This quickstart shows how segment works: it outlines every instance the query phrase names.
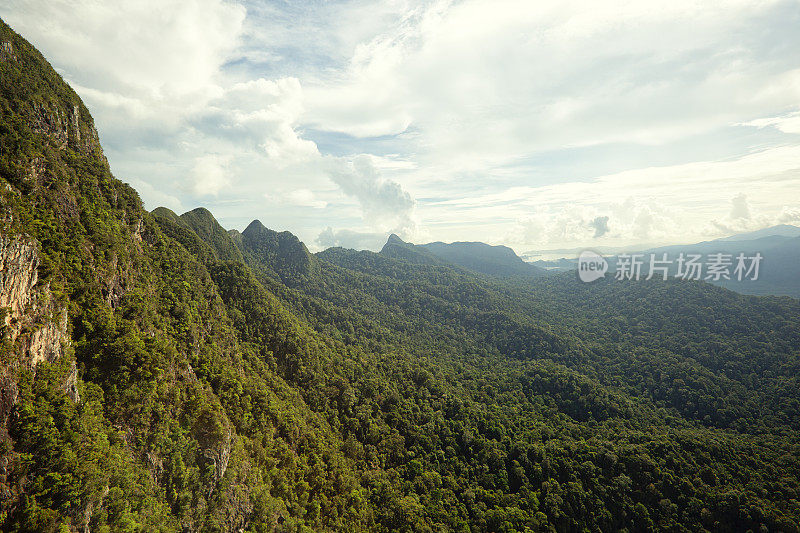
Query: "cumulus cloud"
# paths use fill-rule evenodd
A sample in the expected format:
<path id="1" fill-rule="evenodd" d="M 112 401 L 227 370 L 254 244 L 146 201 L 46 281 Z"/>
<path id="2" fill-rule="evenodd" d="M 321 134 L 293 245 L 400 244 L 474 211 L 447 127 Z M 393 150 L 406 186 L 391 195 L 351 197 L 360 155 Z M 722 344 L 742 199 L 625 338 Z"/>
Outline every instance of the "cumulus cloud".
<path id="1" fill-rule="evenodd" d="M 667 4 L 573 1 L 535 4 L 522 0 L 473 0 L 462 2 L 410 3 L 404 14 L 398 14 L 396 26 L 358 45 L 347 68 L 309 91 L 309 124 L 358 136 L 394 135 L 412 126 L 417 134 L 414 144 L 428 164 L 450 164 L 451 171 L 495 165 L 532 152 L 575 146 L 622 142 L 661 144 L 721 127 L 778 108 L 796 105 L 800 77 L 795 59 L 765 42 L 758 28 L 745 22 L 755 17 L 776 21 L 797 13 L 798 6 L 780 2 L 738 2 L 722 8 L 683 0 Z M 787 30 L 781 37 L 798 42 Z M 654 35 L 671 35 L 670 40 L 656 39 Z"/>
<path id="2" fill-rule="evenodd" d="M 130 183 L 136 189 L 144 203 L 149 206 L 161 206 L 166 207 L 178 213 L 182 213 L 186 211 L 181 201 L 176 197 L 159 190 L 154 187 L 149 183 L 138 179 L 133 179 Z"/>
<path id="3" fill-rule="evenodd" d="M 755 230 L 781 223 L 780 220 L 782 216 L 786 211 L 785 206 L 779 214 L 772 215 L 765 213 L 753 213 L 747 195 L 743 193 L 739 193 L 730 199 L 730 208 L 729 212 L 726 216 L 719 218 L 713 218 L 710 222 L 710 226 L 717 230 L 717 233 L 723 236 Z"/>
<path id="4" fill-rule="evenodd" d="M 793 207 L 788 206 L 784 206 L 777 218 L 777 222 L 781 224 L 800 225 L 800 207 L 795 206 Z"/>
<path id="5" fill-rule="evenodd" d="M 102 129 L 124 128 L 126 119 L 131 117 L 172 124 L 187 112 L 200 108 L 218 91 L 216 80 L 220 67 L 236 47 L 246 13 L 242 5 L 221 0 L 127 0 L 111 3 L 96 2 L 91 0 L 65 1 L 17 0 L 4 7 L 3 18 L 30 40 L 56 65 L 70 82 L 85 90 L 81 93 L 94 108 L 110 111 L 98 113 L 98 121 Z"/>
<path id="6" fill-rule="evenodd" d="M 300 137 L 295 129 L 303 110 L 302 88 L 297 78 L 284 78 L 273 81 L 261 78 L 236 84 L 225 90 L 221 96 L 211 101 L 206 109 L 199 113 L 194 123 L 209 134 L 227 138 L 235 143 L 246 143 L 264 154 L 279 168 L 284 168 L 293 163 L 304 161 L 319 155 L 315 143 Z"/>
<path id="7" fill-rule="evenodd" d="M 401 233 L 408 233 L 414 225 L 412 214 L 415 204 L 410 194 L 403 189 L 397 182 L 383 178 L 369 155 L 361 154 L 349 160 L 343 159 L 329 159 L 329 175 L 345 194 L 357 199 L 361 207 L 365 221 L 378 227 L 389 229 L 396 229 Z"/>
<path id="8" fill-rule="evenodd" d="M 609 231 L 602 239 L 610 244 L 695 242 L 728 235 L 729 231 L 761 227 L 775 222 L 789 201 L 800 205 L 800 146 L 782 146 L 748 154 L 739 158 L 635 169 L 585 180 L 543 185 L 536 187 L 512 187 L 501 192 L 450 199 L 432 204 L 420 204 L 417 208 L 421 219 L 441 224 L 449 220 L 467 219 L 484 221 L 479 230 L 472 229 L 476 238 L 496 242 L 504 238 L 506 244 L 518 248 L 523 245 L 556 247 L 577 246 L 592 239 L 593 233 L 590 222 L 599 216 L 608 216 Z M 745 199 L 737 195 L 720 198 L 720 191 L 747 191 Z M 750 211 L 750 218 L 732 218 L 730 214 L 743 215 Z M 446 207 L 446 217 L 436 213 Z"/>
<path id="9" fill-rule="evenodd" d="M 731 200 L 732 205 L 729 217 L 732 219 L 750 219 L 751 217 L 750 209 L 747 197 L 744 193 L 740 193 Z"/>
<path id="10" fill-rule="evenodd" d="M 603 238 L 603 242 L 612 245 L 619 245 L 623 242 L 635 242 L 640 243 L 657 242 L 674 234 L 678 226 L 676 218 L 666 207 L 648 199 L 628 197 L 624 201 L 607 203 L 601 207 L 571 201 L 566 204 L 549 204 L 539 203 L 534 213 L 519 218 L 503 243 L 518 248 L 526 246 L 534 246 L 538 249 L 554 249 L 574 247 L 589 244 L 592 240 Z M 598 215 L 600 209 L 611 214 L 605 215 Z M 509 211 L 515 210 L 505 207 Z"/>

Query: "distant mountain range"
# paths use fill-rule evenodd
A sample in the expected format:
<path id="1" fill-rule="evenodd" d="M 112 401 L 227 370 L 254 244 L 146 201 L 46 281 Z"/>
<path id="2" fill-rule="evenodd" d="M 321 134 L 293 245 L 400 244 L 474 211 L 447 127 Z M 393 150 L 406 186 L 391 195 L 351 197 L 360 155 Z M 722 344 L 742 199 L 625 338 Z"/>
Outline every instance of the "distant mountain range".
<path id="1" fill-rule="evenodd" d="M 731 255 L 735 258 L 740 252 L 750 256 L 760 252 L 763 257 L 760 268 L 758 279 L 741 281 L 729 280 L 711 281 L 716 284 L 743 294 L 764 295 L 784 295 L 799 298 L 800 292 L 800 227 L 784 224 L 714 240 L 685 245 L 675 245 L 646 249 L 639 252 L 627 252 L 645 254 L 647 259 L 651 253 L 659 257 L 666 253 L 668 258 L 676 259 L 680 253 L 708 255 L 718 253 Z M 577 258 L 563 258 L 556 260 L 531 262 L 537 267 L 551 271 L 567 271 L 576 269 Z M 616 256 L 607 257 L 612 272 L 616 267 Z"/>
<path id="2" fill-rule="evenodd" d="M 416 264 L 453 266 L 488 275 L 506 277 L 512 276 L 537 277 L 547 274 L 545 270 L 523 260 L 510 248 L 500 245 L 494 246 L 479 242 L 455 242 L 451 243 L 435 242 L 419 245 L 405 242 L 393 233 L 379 253 L 385 256 L 404 260 Z"/>
<path id="3" fill-rule="evenodd" d="M 649 264 L 649 254 L 655 254 L 658 259 L 665 255 L 675 262 L 680 254 L 700 254 L 704 259 L 713 253 L 729 254 L 734 262 L 739 253 L 743 253 L 750 258 L 759 252 L 762 256 L 757 279 L 708 281 L 743 294 L 787 296 L 800 298 L 800 277 L 797 272 L 800 261 L 800 227 L 784 224 L 714 240 L 691 244 L 664 246 L 625 253 L 644 255 L 646 269 Z M 551 273 L 571 271 L 577 269 L 577 258 L 566 257 L 555 260 L 524 261 L 511 248 L 504 246 L 494 246 L 479 242 L 433 242 L 425 244 L 415 244 L 403 241 L 399 236 L 391 234 L 379 255 L 417 265 L 443 266 L 496 277 L 517 278 L 537 278 Z M 609 263 L 609 276 L 616 272 L 617 256 L 609 254 L 606 258 Z M 674 263 L 670 270 L 671 275 L 677 274 L 677 267 Z M 335 254 L 334 248 L 321 254 Z"/>

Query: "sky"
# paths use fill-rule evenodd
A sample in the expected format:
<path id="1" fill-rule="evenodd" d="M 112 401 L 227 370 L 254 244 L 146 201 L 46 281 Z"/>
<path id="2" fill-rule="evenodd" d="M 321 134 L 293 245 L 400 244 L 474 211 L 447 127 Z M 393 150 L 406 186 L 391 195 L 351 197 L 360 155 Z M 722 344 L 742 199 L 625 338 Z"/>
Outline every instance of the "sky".
<path id="1" fill-rule="evenodd" d="M 163 205 L 179 213 L 204 205 L 225 227 L 242 230 L 254 218 L 273 229 L 293 231 L 314 251 L 333 246 L 378 250 L 392 231 L 411 242 L 476 240 L 509 246 L 530 259 L 550 251 L 591 247 L 604 249 L 697 242 L 777 224 L 800 224 L 800 1 L 563 1 L 469 0 L 310 1 L 146 0 L 0 0 L 0 17 L 37 47 L 79 94 L 92 113 L 114 175 L 136 187 L 148 210 Z"/>

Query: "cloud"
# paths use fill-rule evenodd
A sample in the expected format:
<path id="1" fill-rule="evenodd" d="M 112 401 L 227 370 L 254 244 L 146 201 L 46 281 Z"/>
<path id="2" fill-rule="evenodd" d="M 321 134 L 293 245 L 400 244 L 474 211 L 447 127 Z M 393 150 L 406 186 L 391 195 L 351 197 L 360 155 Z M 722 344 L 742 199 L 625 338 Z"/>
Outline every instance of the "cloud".
<path id="1" fill-rule="evenodd" d="M 329 226 L 319 234 L 315 240 L 316 244 L 323 248 L 335 247 L 339 247 L 363 250 L 365 249 L 375 251 L 380 250 L 385 242 L 387 237 L 386 233 L 362 232 L 345 229 L 334 230 Z"/>
<path id="2" fill-rule="evenodd" d="M 609 216 L 598 216 L 589 222 L 589 226 L 594 229 L 594 238 L 599 238 L 603 236 L 608 233 L 609 229 L 608 224 Z"/>
<path id="3" fill-rule="evenodd" d="M 267 200 L 276 203 L 282 203 L 300 207 L 307 207 L 317 209 L 325 208 L 329 202 L 317 198 L 315 194 L 310 189 L 296 189 L 283 194 L 265 193 L 264 196 Z"/>
<path id="4" fill-rule="evenodd" d="M 741 124 L 747 126 L 752 126 L 760 129 L 771 126 L 782 132 L 792 134 L 800 134 L 800 111 L 796 111 L 779 116 L 764 118 L 751 121 Z"/>
<path id="5" fill-rule="evenodd" d="M 777 218 L 777 223 L 782 224 L 787 224 L 796 225 L 800 224 L 800 207 L 794 206 L 795 207 L 784 206 Z"/>
<path id="6" fill-rule="evenodd" d="M 445 200 L 432 206 L 424 204 L 417 207 L 422 220 L 444 223 L 431 207 L 447 206 L 449 219 L 468 219 L 483 222 L 474 232 L 477 239 L 503 243 L 519 249 L 529 246 L 558 248 L 580 246 L 593 238 L 591 222 L 598 217 L 608 216 L 609 232 L 602 237 L 609 245 L 624 245 L 636 243 L 664 244 L 680 242 L 696 242 L 775 224 L 791 215 L 800 203 L 796 191 L 800 189 L 800 146 L 782 146 L 749 154 L 735 159 L 716 161 L 700 161 L 686 164 L 638 169 L 606 175 L 583 181 L 573 181 L 536 187 L 512 187 L 503 192 Z M 723 201 L 719 191 L 740 191 Z"/>
<path id="7" fill-rule="evenodd" d="M 254 150 L 266 155 L 277 168 L 284 168 L 293 163 L 304 161 L 319 155 L 315 142 L 301 138 L 295 130 L 303 109 L 303 94 L 299 81 L 295 78 L 283 78 L 273 81 L 261 78 L 235 84 L 209 103 L 208 108 L 199 113 L 193 123 L 208 136 L 218 136 L 240 145 L 245 142 Z"/>
<path id="8" fill-rule="evenodd" d="M 77 90 L 92 111 L 114 172 L 135 184 L 147 204 L 194 205 L 199 195 L 227 226 L 241 227 L 268 214 L 272 226 L 291 230 L 314 243 L 325 227 L 332 227 L 334 242 L 358 243 L 362 235 L 394 231 L 409 239 L 501 241 L 516 248 L 576 246 L 601 238 L 604 246 L 711 239 L 732 230 L 780 220 L 793 223 L 800 200 L 800 125 L 800 36 L 791 22 L 800 16 L 800 4 L 780 0 L 698 3 L 688 0 L 657 4 L 620 1 L 602 4 L 585 0 L 543 3 L 520 0 L 408 0 L 295 3 L 212 0 L 121 1 L 108 5 L 90 0 L 12 0 L 3 6 L 3 18 L 34 43 Z"/>
<path id="9" fill-rule="evenodd" d="M 412 214 L 415 204 L 411 196 L 396 182 L 382 177 L 370 156 L 362 154 L 348 160 L 340 158 L 329 159 L 329 174 L 331 178 L 341 189 L 344 193 L 356 199 L 361 206 L 365 221 L 377 227 L 389 229 L 398 228 L 404 232 L 408 232 L 414 225 Z"/>
<path id="10" fill-rule="evenodd" d="M 214 154 L 209 154 L 196 159 L 190 178 L 190 187 L 193 193 L 200 196 L 217 195 L 225 188 L 229 187 L 231 183 L 228 170 L 228 165 L 230 161 L 230 157 Z"/>
<path id="11" fill-rule="evenodd" d="M 740 193 L 731 200 L 732 204 L 729 217 L 732 219 L 744 219 L 746 220 L 751 218 L 750 208 L 748 202 L 746 195 L 744 193 Z"/>
<path id="12" fill-rule="evenodd" d="M 111 3 L 96 2 L 91 0 L 18 0 L 5 7 L 3 17 L 45 54 L 80 91 L 97 115 L 101 131 L 107 133 L 132 126 L 128 118 L 143 118 L 172 126 L 184 115 L 202 107 L 218 90 L 216 79 L 221 66 L 236 47 L 246 13 L 242 5 L 221 0 L 127 0 Z"/>
<path id="13" fill-rule="evenodd" d="M 781 218 L 787 211 L 786 206 L 775 216 L 770 216 L 764 213 L 753 214 L 747 195 L 743 193 L 739 193 L 730 199 L 730 210 L 727 216 L 718 219 L 714 217 L 710 223 L 712 227 L 717 229 L 718 232 L 725 236 L 738 233 L 755 230 L 781 223 Z"/>
<path id="14" fill-rule="evenodd" d="M 363 137 L 395 135 L 413 128 L 415 136 L 411 144 L 426 165 L 440 165 L 452 175 L 461 170 L 490 168 L 533 153 L 562 148 L 616 143 L 663 144 L 721 128 L 781 108 L 795 106 L 800 92 L 800 70 L 791 49 L 772 45 L 750 19 L 769 20 L 781 38 L 798 45 L 798 37 L 778 21 L 798 15 L 799 6 L 783 2 L 736 2 L 723 8 L 683 0 L 667 4 L 573 1 L 537 4 L 521 0 L 472 0 L 461 2 L 410 3 L 404 13 L 397 15 L 397 24 L 356 47 L 347 68 L 309 88 L 309 113 L 306 121 L 316 127 Z M 666 42 L 655 35 L 671 35 Z"/>
<path id="15" fill-rule="evenodd" d="M 135 187 L 141 198 L 144 203 L 149 206 L 161 206 L 166 207 L 178 213 L 184 212 L 185 210 L 180 200 L 174 196 L 170 195 L 158 190 L 148 183 L 137 179 L 133 179 L 130 184 Z"/>

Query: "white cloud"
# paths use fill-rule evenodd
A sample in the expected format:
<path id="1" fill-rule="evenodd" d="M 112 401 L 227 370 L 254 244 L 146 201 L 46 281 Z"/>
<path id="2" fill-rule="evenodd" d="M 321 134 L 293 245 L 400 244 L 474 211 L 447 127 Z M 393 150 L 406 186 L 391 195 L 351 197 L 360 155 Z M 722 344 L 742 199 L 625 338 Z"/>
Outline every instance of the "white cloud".
<path id="1" fill-rule="evenodd" d="M 315 240 L 316 244 L 323 249 L 331 247 L 339 247 L 364 250 L 365 249 L 376 251 L 380 250 L 388 237 L 386 233 L 362 232 L 346 229 L 334 230 L 329 226 L 319 234 Z"/>
<path id="2" fill-rule="evenodd" d="M 294 78 L 284 78 L 274 81 L 259 78 L 251 81 L 234 84 L 219 97 L 210 102 L 207 110 L 202 111 L 196 121 L 209 134 L 227 138 L 237 143 L 246 142 L 264 153 L 277 168 L 284 168 L 292 163 L 301 162 L 319 155 L 315 144 L 311 141 L 303 139 L 294 130 L 303 111 L 302 90 L 298 80 Z"/>
<path id="3" fill-rule="evenodd" d="M 201 196 L 218 195 L 225 187 L 230 187 L 231 183 L 228 170 L 228 165 L 230 161 L 230 157 L 214 154 L 210 154 L 197 158 L 190 177 L 191 181 L 190 186 L 193 193 Z"/>
<path id="4" fill-rule="evenodd" d="M 776 221 L 780 224 L 800 225 L 800 207 L 796 206 L 784 206 L 778 216 Z"/>
<path id="5" fill-rule="evenodd" d="M 622 1 L 609 3 L 583 2 L 534 3 L 514 0 L 473 0 L 455 3 L 435 2 L 424 8 L 411 6 L 396 28 L 358 46 L 345 73 L 309 90 L 309 124 L 359 136 L 394 135 L 412 126 L 419 132 L 415 146 L 426 164 L 439 164 L 450 170 L 486 169 L 518 157 L 556 148 L 625 142 L 659 144 L 729 125 L 736 121 L 795 104 L 800 96 L 800 72 L 797 58 L 776 47 L 763 45 L 759 28 L 746 23 L 753 17 L 778 18 L 789 5 L 779 2 L 730 2 L 723 4 L 682 1 L 658 4 Z"/>
<path id="6" fill-rule="evenodd" d="M 800 146 L 787 146 L 760 151 L 730 160 L 701 162 L 633 170 L 602 176 L 586 181 L 574 181 L 536 187 L 512 187 L 503 192 L 447 200 L 434 205 L 419 205 L 420 215 L 424 221 L 440 224 L 442 208 L 446 206 L 448 219 L 482 221 L 478 238 L 491 242 L 503 242 L 518 249 L 533 247 L 563 248 L 593 242 L 594 230 L 591 221 L 607 216 L 610 231 L 596 239 L 602 244 L 694 242 L 789 221 L 800 202 L 797 193 L 800 188 Z M 787 208 L 786 201 L 796 202 Z"/>
<path id="7" fill-rule="evenodd" d="M 221 0 L 131 0 L 109 3 L 86 0 L 69 1 L 61 0 L 15 0 L 5 7 L 3 17 L 17 30 L 34 43 L 64 74 L 68 80 L 84 90 L 81 94 L 94 106 L 116 112 L 124 111 L 135 117 L 147 116 L 151 120 L 166 122 L 175 121 L 186 112 L 201 107 L 217 92 L 216 79 L 221 65 L 236 46 L 246 12 L 243 6 Z M 101 126 L 113 120 L 113 115 L 101 112 L 97 118 Z"/>
<path id="8" fill-rule="evenodd" d="M 751 217 L 750 209 L 747 197 L 744 193 L 740 193 L 731 200 L 732 205 L 729 217 L 732 219 L 742 219 L 749 220 Z"/>
<path id="9" fill-rule="evenodd" d="M 169 208 L 177 213 L 181 213 L 185 211 L 182 203 L 177 197 L 170 195 L 158 190 L 149 183 L 138 179 L 133 179 L 130 183 L 137 191 L 145 204 L 148 205 L 163 206 Z"/>
<path id="10" fill-rule="evenodd" d="M 275 203 L 286 203 L 290 205 L 301 207 L 307 207 L 317 209 L 325 208 L 329 203 L 324 200 L 318 199 L 312 191 L 307 189 L 297 189 L 281 195 L 269 193 L 265 193 L 264 196 L 268 201 Z"/>
<path id="11" fill-rule="evenodd" d="M 362 208 L 364 219 L 373 226 L 406 234 L 413 231 L 415 224 L 413 220 L 414 199 L 397 182 L 383 178 L 369 155 L 361 154 L 349 160 L 341 159 L 329 159 L 330 177 L 341 188 L 344 193 L 358 200 Z"/>
<path id="12" fill-rule="evenodd" d="M 796 111 L 779 116 L 759 119 L 742 124 L 748 126 L 752 126 L 760 129 L 765 127 L 772 126 L 785 133 L 794 134 L 800 134 L 800 111 Z"/>
<path id="13" fill-rule="evenodd" d="M 326 242 L 373 245 L 390 230 L 410 239 L 481 240 L 526 248 L 533 246 L 621 245 L 641 241 L 701 240 L 761 224 L 798 221 L 800 35 L 790 22 L 800 15 L 800 3 L 781 0 L 634 2 L 491 0 L 349 0 L 314 4 L 209 0 L 172 1 L 10 0 L 2 8 L 2 17 L 37 46 L 77 89 L 94 115 L 113 170 L 136 185 L 148 206 L 194 204 L 199 195 L 225 223 L 239 227 L 268 213 L 271 225 Z"/>

